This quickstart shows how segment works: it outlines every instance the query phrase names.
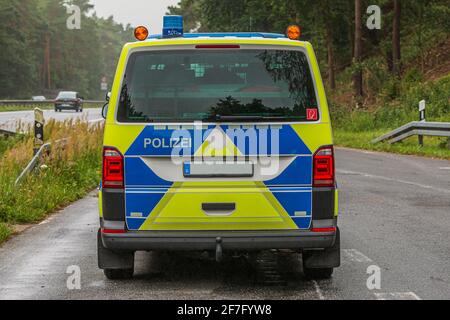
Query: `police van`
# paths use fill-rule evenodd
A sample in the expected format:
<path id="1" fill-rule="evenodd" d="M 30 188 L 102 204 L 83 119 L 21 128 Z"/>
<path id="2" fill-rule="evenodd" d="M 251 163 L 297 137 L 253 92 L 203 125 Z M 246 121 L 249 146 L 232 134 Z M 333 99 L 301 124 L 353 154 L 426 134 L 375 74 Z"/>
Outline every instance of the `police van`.
<path id="1" fill-rule="evenodd" d="M 301 29 L 294 25 L 288 27 L 286 34 L 254 33 L 183 33 L 182 16 L 165 16 L 162 35 L 150 35 L 145 27 L 135 28 L 137 42 L 125 44 L 120 57 L 112 89 L 103 111 L 105 122 L 102 177 L 99 196 L 100 228 L 98 234 L 98 263 L 108 279 L 131 278 L 134 271 L 134 255 L 136 251 L 208 251 L 219 261 L 227 253 L 248 253 L 271 249 L 288 249 L 301 253 L 305 275 L 311 278 L 329 278 L 340 263 L 340 234 L 337 226 L 338 208 L 338 191 L 336 183 L 332 132 L 327 101 L 317 61 L 311 43 L 300 41 Z"/>

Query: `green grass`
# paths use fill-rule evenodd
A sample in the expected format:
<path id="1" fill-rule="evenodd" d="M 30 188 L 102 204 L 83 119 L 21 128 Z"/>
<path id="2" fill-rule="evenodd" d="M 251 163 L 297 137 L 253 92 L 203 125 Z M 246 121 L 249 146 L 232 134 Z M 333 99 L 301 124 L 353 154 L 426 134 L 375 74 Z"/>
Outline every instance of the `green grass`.
<path id="1" fill-rule="evenodd" d="M 4 223 L 1 223 L 0 221 L 0 244 L 4 241 L 12 234 L 12 230 Z"/>
<path id="2" fill-rule="evenodd" d="M 5 151 L 14 147 L 14 145 L 18 143 L 23 140 L 23 136 L 8 137 L 4 136 L 0 136 L 0 157 L 2 156 Z"/>
<path id="3" fill-rule="evenodd" d="M 46 136 L 53 141 L 68 136 L 70 143 L 65 147 L 53 147 L 51 154 L 41 161 L 48 167 L 39 167 L 32 173 L 18 186 L 14 185 L 15 180 L 32 156 L 33 138 L 26 137 L 7 148 L 0 156 L 0 243 L 13 233 L 11 226 L 18 224 L 34 223 L 42 220 L 49 214 L 84 196 L 98 185 L 100 178 L 102 134 L 103 129 L 100 125 L 90 126 L 80 121 L 75 122 L 69 121 L 62 123 L 58 123 L 54 121 L 49 121 L 46 126 Z"/>
<path id="4" fill-rule="evenodd" d="M 417 137 L 411 137 L 399 143 L 394 144 L 382 143 L 372 144 L 371 140 L 387 132 L 383 130 L 376 130 L 365 132 L 355 132 L 338 129 L 334 131 L 334 141 L 337 146 L 347 147 L 368 150 L 388 152 L 409 155 L 414 155 L 446 159 L 450 160 L 450 149 L 446 149 L 447 140 L 446 138 L 432 137 L 424 137 L 424 147 L 419 146 Z"/>

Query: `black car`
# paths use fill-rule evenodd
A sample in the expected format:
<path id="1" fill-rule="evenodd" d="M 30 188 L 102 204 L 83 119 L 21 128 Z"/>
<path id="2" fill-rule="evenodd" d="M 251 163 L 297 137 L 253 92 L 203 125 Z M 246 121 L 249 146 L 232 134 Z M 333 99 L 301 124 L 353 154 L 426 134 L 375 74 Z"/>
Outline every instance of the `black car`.
<path id="1" fill-rule="evenodd" d="M 67 91 L 61 91 L 58 95 L 55 100 L 55 112 L 61 111 L 64 110 L 74 110 L 77 112 L 82 112 L 83 110 L 83 99 L 77 92 Z"/>

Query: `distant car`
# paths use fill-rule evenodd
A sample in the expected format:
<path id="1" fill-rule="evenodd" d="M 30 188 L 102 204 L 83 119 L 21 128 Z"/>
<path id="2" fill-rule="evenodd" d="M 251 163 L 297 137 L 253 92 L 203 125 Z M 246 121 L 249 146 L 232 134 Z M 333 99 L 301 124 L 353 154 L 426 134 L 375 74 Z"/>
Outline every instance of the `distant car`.
<path id="1" fill-rule="evenodd" d="M 32 99 L 34 101 L 45 101 L 47 100 L 45 96 L 33 96 Z"/>
<path id="2" fill-rule="evenodd" d="M 55 100 L 55 112 L 60 112 L 63 110 L 74 110 L 77 112 L 82 112 L 83 110 L 83 99 L 77 92 L 69 91 L 61 91 L 58 95 Z"/>

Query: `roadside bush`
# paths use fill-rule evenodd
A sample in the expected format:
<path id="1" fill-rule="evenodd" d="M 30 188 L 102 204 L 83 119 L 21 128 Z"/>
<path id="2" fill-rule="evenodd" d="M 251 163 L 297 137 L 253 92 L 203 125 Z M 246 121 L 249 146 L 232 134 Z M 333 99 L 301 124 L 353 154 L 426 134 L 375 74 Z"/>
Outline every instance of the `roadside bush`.
<path id="1" fill-rule="evenodd" d="M 18 142 L 12 147 L 8 149 L 1 155 L 0 170 L 0 222 L 5 230 L 5 223 L 10 224 L 35 222 L 41 220 L 49 213 L 69 203 L 82 197 L 97 185 L 100 177 L 101 147 L 103 128 L 99 124 L 91 125 L 83 120 L 61 122 L 49 121 L 45 127 L 45 137 L 52 142 L 67 137 L 67 144 L 53 144 L 51 152 L 42 159 L 40 166 L 17 187 L 14 186 L 14 181 L 32 157 L 33 138 L 29 136 Z M 0 229 L 0 233 L 8 234 Z"/>

